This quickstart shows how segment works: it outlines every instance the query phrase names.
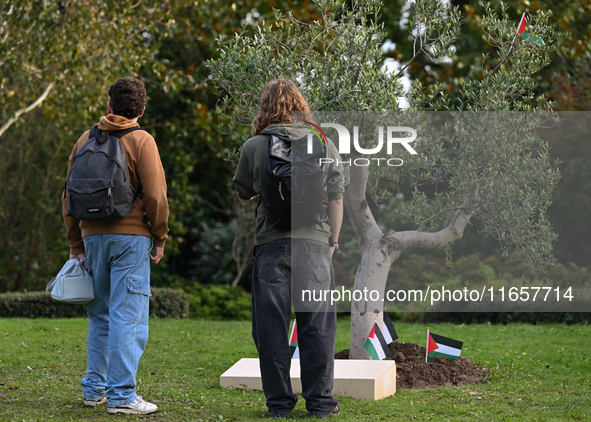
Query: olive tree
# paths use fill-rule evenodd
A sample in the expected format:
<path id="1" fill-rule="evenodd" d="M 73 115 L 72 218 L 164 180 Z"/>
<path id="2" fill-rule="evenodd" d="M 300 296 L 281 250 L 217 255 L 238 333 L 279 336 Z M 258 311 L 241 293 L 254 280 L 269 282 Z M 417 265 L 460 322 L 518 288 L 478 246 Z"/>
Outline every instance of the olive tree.
<path id="1" fill-rule="evenodd" d="M 296 81 L 314 111 L 379 112 L 400 110 L 398 98 L 406 95 L 408 106 L 402 115 L 409 116 L 422 110 L 446 110 L 457 118 L 453 136 L 431 136 L 416 143 L 416 153 L 401 166 L 352 166 L 344 200 L 346 210 L 359 243 L 361 259 L 355 278 L 355 290 L 367 288 L 384 292 L 390 266 L 405 251 L 411 249 L 441 249 L 460 239 L 471 220 L 479 218 L 483 233 L 496 237 L 506 254 L 527 257 L 534 265 L 552 261 L 550 250 L 555 239 L 545 214 L 559 175 L 550 160 L 546 145 L 534 131 L 550 108 L 542 99 L 532 98 L 531 90 L 536 86 L 532 75 L 546 64 L 551 42 L 555 36 L 545 13 L 538 13 L 532 20 L 535 35 L 546 43 L 536 43 L 520 38 L 513 41 L 518 24 L 509 18 L 506 6 L 496 12 L 489 7 L 481 24 L 487 41 L 498 48 L 498 57 L 488 59 L 489 65 L 462 83 L 462 112 L 533 111 L 535 118 L 515 130 L 522 120 L 496 113 L 472 113 L 472 119 L 467 119 L 449 103 L 444 85 L 425 87 L 416 81 L 405 95 L 401 82 L 407 62 L 395 72 L 384 72 L 381 46 L 387 34 L 378 22 L 381 4 L 378 0 L 341 1 L 335 0 L 317 0 L 321 18 L 308 22 L 299 21 L 289 12 L 276 11 L 275 22 L 261 24 L 254 35 L 237 34 L 230 41 L 220 40 L 220 58 L 210 62 L 211 79 L 225 96 L 220 103 L 221 126 L 229 133 L 239 134 L 238 145 L 249 137 L 249 126 L 257 109 L 259 96 L 268 79 L 283 77 Z M 458 8 L 440 0 L 416 0 L 408 3 L 408 34 L 413 44 L 413 59 L 423 54 L 433 61 L 444 61 L 453 55 L 453 42 L 460 35 L 461 19 Z M 365 299 L 352 302 L 351 358 L 368 358 L 364 343 L 376 316 L 380 318 L 384 302 Z M 368 204 L 368 196 L 388 206 L 391 219 L 402 218 L 415 227 L 402 231 L 386 230 L 378 224 Z M 411 193 L 402 202 L 391 197 L 402 183 L 408 185 Z M 481 135 L 486 130 L 494 141 L 488 143 Z M 364 140 L 366 146 L 376 145 L 371 136 Z M 352 150 L 350 158 L 364 156 Z"/>

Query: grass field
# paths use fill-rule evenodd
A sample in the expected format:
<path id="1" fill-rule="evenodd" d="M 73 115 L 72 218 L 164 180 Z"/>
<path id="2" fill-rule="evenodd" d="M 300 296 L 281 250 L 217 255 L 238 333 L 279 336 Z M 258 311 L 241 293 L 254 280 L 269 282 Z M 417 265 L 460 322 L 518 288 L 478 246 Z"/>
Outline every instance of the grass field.
<path id="1" fill-rule="evenodd" d="M 116 419 L 162 421 L 249 421 L 267 418 L 263 392 L 221 390 L 218 377 L 240 358 L 258 356 L 250 335 L 250 322 L 216 322 L 196 320 L 151 320 L 150 338 L 137 375 L 138 393 L 159 406 L 159 411 L 151 416 L 107 415 L 105 405 L 95 408 L 84 408 L 79 383 L 85 373 L 86 319 L 37 320 L 17 319 L 0 319 L 0 421 L 96 421 Z M 556 325 L 472 325 L 430 324 L 433 332 L 464 341 L 462 355 L 494 370 L 496 374 L 484 384 L 454 388 L 441 388 L 418 392 L 398 391 L 395 396 L 373 403 L 341 397 L 341 414 L 333 420 L 348 421 L 434 420 L 441 421 L 516 421 L 529 420 L 542 421 L 591 420 L 591 327 Z M 396 326 L 401 341 L 424 344 L 426 335 L 426 326 L 399 322 Z M 348 347 L 348 320 L 339 320 L 337 351 Z M 291 418 L 309 419 L 301 397 Z"/>

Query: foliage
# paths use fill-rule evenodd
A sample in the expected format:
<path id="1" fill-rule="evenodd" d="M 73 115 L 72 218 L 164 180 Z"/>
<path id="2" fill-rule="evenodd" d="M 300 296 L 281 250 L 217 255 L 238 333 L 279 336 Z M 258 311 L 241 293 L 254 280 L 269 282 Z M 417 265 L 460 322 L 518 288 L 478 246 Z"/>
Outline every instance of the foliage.
<path id="1" fill-rule="evenodd" d="M 429 325 L 432 331 L 464 342 L 461 355 L 493 370 L 495 374 L 486 384 L 415 391 L 398 390 L 394 396 L 373 403 L 339 396 L 340 421 L 386 420 L 391 421 L 425 420 L 484 421 L 511 420 L 546 421 L 589 420 L 591 405 L 591 380 L 589 376 L 589 326 L 541 325 L 512 324 L 504 325 L 475 324 L 460 326 L 447 323 Z M 218 377 L 241 358 L 257 357 L 249 322 L 162 319 L 150 321 L 150 337 L 138 368 L 137 380 L 138 390 L 145 399 L 157 404 L 160 410 L 149 417 L 149 421 L 260 421 L 268 416 L 262 391 L 220 389 Z M 83 406 L 79 383 L 86 367 L 86 319 L 42 320 L 0 319 L 0 342 L 3 352 L 0 357 L 0 403 L 3 420 L 49 420 L 60 421 L 79 420 L 114 421 L 103 406 L 89 409 Z M 395 325 L 401 341 L 425 345 L 426 325 L 397 322 Z M 340 319 L 337 323 L 337 351 L 348 347 L 349 319 Z M 299 399 L 291 419 L 310 420 L 304 401 Z"/>
<path id="2" fill-rule="evenodd" d="M 371 19 L 371 15 L 379 12 L 380 3 L 373 1 L 355 3 L 351 11 L 343 1 L 317 1 L 322 14 L 318 19 L 302 23 L 289 11 L 275 11 L 275 23 L 259 25 L 255 34 L 241 33 L 227 42 L 220 38 L 219 58 L 208 62 L 212 80 L 224 96 L 219 111 L 222 117 L 221 128 L 226 133 L 237 133 L 241 142 L 245 141 L 250 135 L 244 128 L 250 126 L 258 107 L 259 96 L 267 82 L 274 78 L 286 77 L 296 81 L 313 110 L 380 110 L 395 103 L 401 88 L 396 80 L 379 80 L 381 75 L 377 64 L 381 58 L 380 44 L 383 39 L 383 34 Z"/>
<path id="3" fill-rule="evenodd" d="M 251 9 L 245 2 L 233 7 L 229 2 L 209 2 L 177 1 L 170 5 L 169 13 L 171 25 L 167 26 L 159 25 L 153 30 L 151 41 L 157 48 L 155 54 L 156 68 L 141 68 L 140 75 L 145 78 L 149 99 L 143 122 L 155 135 L 167 178 L 170 213 L 170 237 L 166 248 L 164 264 L 155 268 L 155 278 L 166 278 L 166 272 L 185 277 L 189 281 L 194 278 L 194 260 L 206 251 L 194 251 L 195 244 L 207 240 L 211 234 L 203 231 L 229 222 L 233 210 L 227 206 L 225 199 L 229 194 L 227 186 L 232 174 L 229 163 L 223 162 L 224 148 L 223 139 L 216 133 L 211 112 L 217 100 L 208 84 L 204 61 L 215 55 L 215 37 L 222 33 L 232 34 L 240 25 L 241 18 Z M 227 266 L 227 277 L 231 277 L 232 265 Z"/>
<path id="4" fill-rule="evenodd" d="M 391 219 L 400 218 L 412 222 L 419 231 L 435 232 L 447 226 L 461 211 L 483 222 L 482 231 L 499 240 L 505 252 L 527 257 L 534 265 L 553 261 L 549 251 L 556 237 L 552 232 L 545 212 L 559 175 L 550 159 L 546 145 L 535 132 L 548 108 L 543 98 L 534 98 L 530 91 L 537 86 L 533 74 L 547 64 L 551 42 L 558 36 L 550 24 L 548 13 L 538 12 L 532 20 L 536 35 L 547 42 L 544 47 L 519 38 L 512 44 L 516 28 L 509 16 L 507 7 L 502 7 L 499 15 L 489 6 L 481 24 L 488 41 L 498 49 L 498 56 L 504 59 L 510 56 L 510 65 L 484 68 L 479 79 L 465 79 L 460 83 L 462 99 L 459 107 L 446 96 L 444 86 L 435 83 L 432 93 L 424 91 L 420 83 L 414 83 L 408 95 L 409 110 L 434 109 L 477 111 L 517 111 L 540 110 L 527 123 L 507 114 L 453 114 L 458 120 L 455 134 L 435 136 L 420 143 L 417 156 L 409 158 L 401 167 L 373 166 L 369 171 L 368 188 L 377 201 L 390 198 L 397 193 L 406 199 L 397 207 L 385 202 L 391 211 Z M 385 37 L 383 27 L 374 20 L 379 17 L 381 1 L 354 2 L 350 8 L 345 2 L 325 0 L 318 2 L 322 18 L 308 22 L 300 22 L 289 12 L 276 12 L 275 23 L 259 26 L 256 35 L 240 34 L 228 42 L 221 42 L 219 59 L 209 62 L 212 79 L 225 96 L 220 108 L 227 132 L 240 133 L 243 142 L 249 134 L 240 128 L 252 121 L 258 105 L 258 95 L 269 79 L 286 76 L 297 82 L 313 110 L 368 111 L 396 110 L 402 91 L 399 80 L 402 70 L 394 78 L 379 71 L 383 56 L 380 47 Z M 435 1 L 417 1 L 410 4 L 408 12 L 408 30 L 413 46 L 413 57 L 422 52 L 435 61 L 445 60 L 451 53 L 450 46 L 459 34 L 460 10 Z M 387 187 L 379 187 L 385 179 L 391 182 Z M 483 139 L 482 132 L 490 134 L 490 138 Z M 507 131 L 516 125 L 519 131 Z M 400 186 L 409 188 L 404 193 Z"/>
<path id="5" fill-rule="evenodd" d="M 56 301 L 51 298 L 50 292 L 40 292 L 8 293 L 0 294 L 0 318 L 66 318 L 86 316 L 86 307 L 82 305 L 74 305 Z M 184 291 L 167 288 L 152 288 L 150 300 L 150 317 L 181 319 L 189 317 L 189 301 Z"/>
<path id="6" fill-rule="evenodd" d="M 476 255 L 462 256 L 455 260 L 452 265 L 448 265 L 444 256 L 435 256 L 428 254 L 405 253 L 389 271 L 386 289 L 398 291 L 426 290 L 428 285 L 432 290 L 443 287 L 447 290 L 461 290 L 466 287 L 470 289 L 491 288 L 509 288 L 526 286 L 547 287 L 568 286 L 582 290 L 591 289 L 591 273 L 586 267 L 580 267 L 573 263 L 565 264 L 555 263 L 544 273 L 535 272 L 527 262 L 495 256 L 480 257 Z M 478 312 L 478 307 L 474 313 L 464 306 L 456 312 L 437 312 L 437 305 L 428 312 L 392 312 L 402 309 L 395 304 L 388 304 L 387 310 L 393 315 L 406 321 L 430 321 L 467 323 L 472 322 L 494 322 L 503 323 L 512 322 L 579 322 L 589 320 L 583 313 L 553 312 Z M 342 301 L 338 303 L 338 312 L 350 312 L 350 302 Z M 351 284 L 342 283 L 346 290 L 351 290 Z M 497 304 L 494 309 L 501 311 L 503 304 Z M 342 289 L 341 284 L 337 282 L 338 290 Z"/>
<path id="7" fill-rule="evenodd" d="M 229 267 L 233 267 L 232 253 L 232 243 L 235 237 L 234 224 L 218 222 L 211 227 L 205 222 L 197 227 L 190 229 L 200 233 L 207 234 L 207 236 L 195 236 L 196 242 L 191 245 L 191 252 L 195 258 L 188 263 L 187 280 L 196 281 L 203 284 L 230 284 L 234 277 L 233 271 L 229 271 Z"/>
<path id="8" fill-rule="evenodd" d="M 0 294 L 0 315 L 5 318 L 13 317 L 28 318 L 49 318 L 80 317 L 86 315 L 86 310 L 84 305 L 76 305 L 59 302 L 51 298 L 50 292 L 41 291 L 43 292 L 9 293 Z"/>
<path id="9" fill-rule="evenodd" d="M 223 141 L 212 125 L 212 111 L 217 100 L 208 86 L 204 60 L 216 56 L 215 35 L 232 34 L 247 15 L 255 23 L 262 15 L 252 13 L 253 7 L 261 6 L 261 14 L 268 10 L 262 2 L 224 2 L 162 1 L 157 6 L 142 2 L 131 4 L 82 1 L 78 2 L 40 2 L 32 1 L 8 2 L 0 7 L 0 125 L 39 96 L 50 83 L 56 84 L 44 102 L 29 114 L 25 114 L 0 137 L 0 150 L 5 158 L 0 165 L 0 225 L 3 240 L 0 244 L 0 291 L 43 288 L 44 279 L 59 269 L 67 252 L 61 213 L 60 194 L 64 184 L 67 157 L 75 140 L 106 111 L 107 89 L 119 76 L 135 76 L 144 79 L 148 93 L 147 110 L 140 123 L 155 136 L 168 179 L 170 209 L 170 237 L 164 259 L 154 270 L 155 278 L 162 280 L 170 273 L 183 274 L 188 249 L 204 235 L 188 230 L 204 222 L 210 226 L 229 221 L 233 211 L 225 197 L 232 197 L 226 187 L 233 173 L 231 164 L 223 161 L 225 155 Z M 224 206 L 228 212 L 217 213 Z"/>
<path id="10" fill-rule="evenodd" d="M 591 174 L 588 163 L 591 159 L 591 144 L 588 137 L 591 132 L 591 121 L 589 112 L 569 112 L 560 114 L 563 118 L 562 127 L 566 129 L 562 135 L 556 133 L 554 138 L 549 140 L 553 147 L 551 153 L 562 160 L 560 167 L 563 176 L 553 197 L 553 202 L 548 211 L 551 220 L 559 237 L 555 253 L 558 259 L 564 262 L 571 261 L 588 267 L 591 263 L 591 227 L 587 217 L 591 208 Z"/>
<path id="11" fill-rule="evenodd" d="M 542 274 L 535 272 L 526 262 L 511 260 L 506 258 L 491 256 L 483 258 L 473 255 L 461 257 L 455 261 L 451 267 L 447 266 L 444 258 L 437 258 L 427 255 L 410 254 L 399 260 L 397 265 L 391 268 L 388 278 L 388 287 L 399 289 L 424 289 L 428 286 L 443 286 L 447 289 L 460 289 L 466 286 L 499 286 L 514 287 L 535 285 L 552 287 L 557 286 L 591 287 L 591 273 L 584 267 L 579 267 L 572 263 L 565 265 L 558 263 L 550 267 L 546 273 Z"/>
<path id="12" fill-rule="evenodd" d="M 226 285 L 202 285 L 194 282 L 193 286 L 184 287 L 189 299 L 191 312 L 190 317 L 213 319 L 251 320 L 251 295 L 239 286 L 233 287 Z"/>
<path id="13" fill-rule="evenodd" d="M 170 236 L 163 261 L 153 268 L 154 285 L 165 286 L 184 278 L 186 283 L 228 280 L 241 271 L 248 273 L 251 212 L 237 206 L 230 182 L 234 165 L 223 158 L 236 147 L 236 138 L 246 139 L 251 115 L 238 116 L 243 124 L 236 132 L 226 125 L 223 133 L 218 131 L 214 110 L 219 99 L 204 62 L 219 55 L 216 38 L 233 38 L 238 31 L 245 39 L 275 20 L 273 8 L 290 10 L 295 23 L 323 20 L 316 4 L 309 1 L 241 2 L 214 0 L 194 2 L 189 0 L 133 3 L 91 2 L 40 2 L 28 0 L 0 5 L 0 125 L 35 100 L 51 82 L 56 84 L 40 107 L 22 116 L 0 139 L 0 151 L 4 159 L 0 165 L 0 260 L 0 291 L 40 288 L 63 264 L 67 252 L 59 200 L 65 176 L 65 164 L 73 142 L 105 111 L 108 85 L 120 76 L 138 76 L 145 81 L 149 96 L 146 113 L 141 122 L 156 138 L 167 175 L 171 211 Z M 486 12 L 484 4 L 466 0 L 451 0 L 461 14 L 461 31 L 448 47 L 456 51 L 435 63 L 422 54 L 414 58 L 411 22 L 420 23 L 420 18 L 405 0 L 387 0 L 379 13 L 369 17 L 383 24 L 366 55 L 379 70 L 386 59 L 393 58 L 408 66 L 402 73 L 419 82 L 432 102 L 446 96 L 455 107 L 464 99 L 460 87 L 463 79 L 481 80 L 485 69 L 492 69 L 500 59 L 496 49 L 484 39 L 481 24 Z M 588 109 L 588 76 L 589 4 L 581 0 L 557 3 L 549 0 L 490 2 L 499 14 L 501 2 L 509 5 L 508 16 L 514 27 L 523 11 L 553 10 L 552 22 L 572 36 L 559 41 L 557 50 L 549 53 L 553 63 L 536 73 L 534 91 L 557 101 L 556 109 Z M 585 171 L 586 144 L 583 137 L 567 148 L 559 143 L 550 153 L 561 158 L 564 180 L 558 185 L 549 216 L 560 236 L 556 256 L 564 262 L 574 259 L 579 266 L 589 263 L 586 213 L 587 183 L 578 176 Z M 343 91 L 340 84 L 356 77 L 356 56 L 335 62 L 315 61 L 314 67 L 326 62 L 326 95 L 338 99 L 339 107 L 355 103 L 357 92 Z M 210 256 L 217 258 L 219 251 L 194 250 L 195 243 L 206 244 L 224 226 L 228 236 L 220 248 L 230 250 L 230 221 L 238 221 L 234 234 L 242 241 L 235 250 L 239 265 L 224 256 L 225 270 L 203 273 L 196 261 L 211 263 Z M 264 81 L 258 77 L 267 65 L 253 57 L 249 62 L 253 76 L 244 87 L 259 93 Z M 400 215 L 394 225 L 386 212 L 379 226 L 398 230 L 414 228 Z M 386 89 L 392 90 L 391 101 L 408 94 L 391 75 Z M 436 2 L 418 2 L 416 7 L 424 7 L 424 16 L 450 17 L 439 9 L 427 13 Z M 382 54 L 376 49 L 387 36 L 395 43 L 395 48 Z M 363 46 L 367 35 L 359 30 L 348 38 Z M 339 41 L 334 28 L 326 38 L 336 49 Z M 287 49 L 305 44 L 305 37 L 298 41 L 291 35 Z M 401 190 L 407 200 L 414 192 L 401 180 Z M 377 73 L 362 67 L 359 73 L 361 80 Z M 403 204 L 381 201 L 381 211 Z M 276 61 L 270 70 L 289 75 Z M 318 52 L 328 44 L 316 40 L 313 47 Z M 433 86 L 437 81 L 444 90 L 437 96 Z M 359 107 L 371 108 L 374 104 L 359 102 Z M 345 8 L 334 12 L 346 17 Z M 341 262 L 349 265 L 349 254 Z M 427 46 L 420 50 L 432 54 Z M 321 85 L 324 75 L 315 80 Z M 494 244 L 481 250 L 495 249 Z"/>
<path id="14" fill-rule="evenodd" d="M 205 65 L 207 60 L 218 56 L 216 38 L 234 35 L 240 29 L 248 31 L 270 15 L 273 7 L 293 7 L 306 16 L 315 12 L 308 1 L 273 2 L 255 1 L 224 1 L 220 0 L 198 1 L 181 0 L 170 3 L 168 25 L 157 24 L 150 33 L 150 40 L 157 49 L 154 54 L 155 67 L 143 67 L 139 73 L 146 81 L 149 100 L 143 122 L 154 134 L 157 139 L 168 182 L 170 213 L 170 236 L 163 264 L 154 269 L 154 277 L 166 281 L 168 272 L 184 278 L 186 283 L 197 281 L 202 283 L 239 282 L 250 261 L 252 210 L 248 208 L 248 215 L 237 200 L 231 181 L 234 171 L 234 164 L 224 159 L 234 147 L 232 139 L 224 136 L 218 131 L 214 110 L 219 99 L 209 79 L 209 72 Z M 233 231 L 234 238 L 226 237 L 217 250 L 205 250 L 196 246 L 210 243 L 212 237 L 218 237 L 222 226 L 230 233 L 230 223 L 239 229 Z M 220 255 L 225 266 L 212 269 Z M 202 263 L 207 264 L 208 270 L 202 271 Z M 218 273 L 212 279 L 212 271 Z"/>
<path id="15" fill-rule="evenodd" d="M 579 95 L 585 101 L 585 83 L 586 73 L 581 71 L 588 51 L 590 18 L 588 13 L 590 5 L 584 0 L 557 3 L 551 0 L 540 0 L 533 2 L 526 0 L 492 0 L 488 2 L 478 2 L 470 0 L 451 0 L 451 4 L 458 7 L 462 15 L 462 28 L 459 36 L 453 43 L 454 54 L 444 61 L 434 62 L 420 56 L 407 69 L 408 78 L 420 81 L 427 91 L 431 91 L 435 83 L 440 82 L 445 86 L 445 95 L 458 105 L 462 101 L 461 86 L 466 76 L 477 80 L 482 78 L 486 69 L 491 69 L 498 65 L 505 56 L 499 54 L 498 45 L 487 38 L 485 28 L 481 25 L 486 18 L 487 9 L 494 9 L 497 13 L 505 10 L 512 23 L 517 24 L 525 11 L 535 31 L 539 30 L 535 17 L 539 12 L 552 14 L 552 26 L 563 32 L 556 43 L 556 48 L 549 52 L 550 64 L 542 69 L 533 77 L 536 81 L 534 89 L 535 93 L 557 101 L 557 110 L 585 110 L 589 107 L 580 107 Z M 408 19 L 409 9 L 407 0 L 391 0 L 386 2 L 381 20 L 384 24 L 392 43 L 385 53 L 386 56 L 401 63 L 407 63 L 412 56 L 412 45 L 403 32 L 408 29 Z M 513 26 L 511 36 L 515 34 L 516 27 Z"/>
<path id="16" fill-rule="evenodd" d="M 552 12 L 551 24 L 568 36 L 558 38 L 555 49 L 549 52 L 550 63 L 532 76 L 536 83 L 533 90 L 536 96 L 542 95 L 552 101 L 553 110 L 590 110 L 589 93 L 591 89 L 589 50 L 591 29 L 591 4 L 584 0 L 557 2 L 550 0 L 529 1 L 525 0 L 493 0 L 487 3 L 468 0 L 452 0 L 451 4 L 460 8 L 463 24 L 460 34 L 453 44 L 454 52 L 448 60 L 436 63 L 421 55 L 405 70 L 406 77 L 420 82 L 427 92 L 432 92 L 436 82 L 444 88 L 444 95 L 454 104 L 458 105 L 462 102 L 461 83 L 466 78 L 477 80 L 483 79 L 483 72 L 498 65 L 502 57 L 498 55 L 495 46 L 486 40 L 481 23 L 485 17 L 487 4 L 499 12 L 503 6 L 508 6 L 507 12 L 512 22 L 517 23 L 525 11 L 530 18 L 539 11 Z M 568 139 L 549 140 L 551 158 L 561 161 L 560 167 L 563 177 L 554 191 L 553 200 L 548 210 L 548 216 L 559 236 L 553 253 L 563 264 L 571 260 L 579 265 L 589 265 L 588 255 L 591 250 L 591 238 L 588 234 L 589 226 L 586 222 L 590 186 L 582 175 L 586 170 L 583 164 L 591 159 L 585 135 Z M 385 62 L 396 63 L 406 63 L 412 56 L 412 45 L 406 36 L 408 8 L 406 0 L 391 0 L 386 2 L 380 22 L 384 23 L 389 39 Z M 468 234 L 459 243 L 464 245 L 479 242 L 474 235 Z M 482 251 L 496 248 L 494 239 L 489 239 L 487 244 L 480 244 Z"/>
<path id="17" fill-rule="evenodd" d="M 161 318 L 169 318 L 180 319 L 189 317 L 189 299 L 185 292 L 176 289 L 166 288 L 152 288 L 152 295 L 150 298 L 150 316 Z"/>
<path id="18" fill-rule="evenodd" d="M 143 37 L 151 27 L 162 20 L 166 9 L 166 2 L 156 7 L 148 7 L 139 3 L 134 7 L 121 3 L 84 1 L 47 2 L 27 1 L 5 2 L 0 8 L 0 119 L 3 123 L 38 97 L 50 83 L 56 84 L 41 106 L 23 116 L 0 137 L 0 149 L 3 159 L 0 163 L 0 228 L 2 235 L 0 246 L 0 291 L 41 288 L 47 275 L 58 271 L 67 253 L 59 198 L 64 185 L 67 157 L 76 138 L 92 124 L 106 107 L 108 85 L 120 76 L 134 74 L 149 62 L 154 48 Z"/>

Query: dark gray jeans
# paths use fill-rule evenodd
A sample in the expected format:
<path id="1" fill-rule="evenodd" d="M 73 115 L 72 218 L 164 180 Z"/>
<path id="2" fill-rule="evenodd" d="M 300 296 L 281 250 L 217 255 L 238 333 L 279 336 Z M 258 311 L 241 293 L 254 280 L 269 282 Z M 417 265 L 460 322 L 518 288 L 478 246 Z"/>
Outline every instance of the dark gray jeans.
<path id="1" fill-rule="evenodd" d="M 298 400 L 291 388 L 290 369 L 291 360 L 288 337 L 293 296 L 296 314 L 301 373 L 302 394 L 306 401 L 306 408 L 314 416 L 324 416 L 334 409 L 339 401 L 331 395 L 334 379 L 334 352 L 336 333 L 336 312 L 329 302 L 300 301 L 302 290 L 326 290 L 336 288 L 328 244 L 308 239 L 282 239 L 255 247 L 252 289 L 252 335 L 259 354 L 263 388 L 270 414 L 274 416 L 288 416 Z"/>

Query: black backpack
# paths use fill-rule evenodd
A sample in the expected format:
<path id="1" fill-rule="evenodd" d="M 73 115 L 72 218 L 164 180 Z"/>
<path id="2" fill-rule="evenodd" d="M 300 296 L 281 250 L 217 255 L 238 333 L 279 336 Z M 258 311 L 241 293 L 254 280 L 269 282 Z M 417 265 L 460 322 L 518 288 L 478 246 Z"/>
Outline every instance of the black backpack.
<path id="1" fill-rule="evenodd" d="M 313 133 L 312 140 L 312 154 L 308 153 L 308 137 L 287 142 L 277 136 L 270 136 L 268 149 L 268 153 L 264 192 L 262 198 L 265 203 L 270 224 L 277 229 L 290 230 L 313 226 L 327 220 L 327 211 L 328 205 L 326 163 L 320 163 L 320 159 L 327 157 L 328 148 L 317 135 Z"/>
<path id="2" fill-rule="evenodd" d="M 130 185 L 129 170 L 125 154 L 125 150 L 119 138 L 134 130 L 145 130 L 138 127 L 112 132 L 102 132 L 94 125 L 89 133 L 89 139 L 80 149 L 75 156 L 71 170 L 66 183 L 66 189 L 68 193 L 67 215 L 80 220 L 87 220 L 110 221 L 121 219 L 128 215 L 136 198 L 141 190 L 141 185 L 134 195 Z"/>

